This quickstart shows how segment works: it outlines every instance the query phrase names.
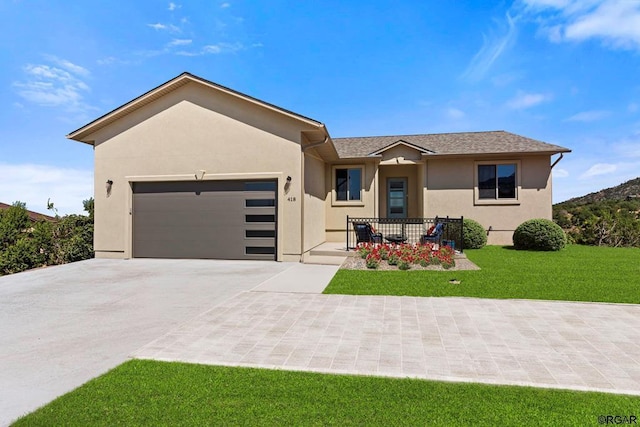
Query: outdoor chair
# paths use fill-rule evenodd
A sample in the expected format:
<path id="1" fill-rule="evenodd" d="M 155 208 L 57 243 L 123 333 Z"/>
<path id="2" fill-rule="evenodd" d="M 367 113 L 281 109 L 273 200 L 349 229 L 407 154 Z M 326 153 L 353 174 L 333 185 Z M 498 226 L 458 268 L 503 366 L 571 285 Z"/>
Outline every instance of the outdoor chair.
<path id="1" fill-rule="evenodd" d="M 370 223 L 353 223 L 354 230 L 356 235 L 357 243 L 382 243 L 382 233 L 374 232 L 374 231 Z"/>
<path id="2" fill-rule="evenodd" d="M 423 235 L 420 240 L 421 244 L 425 244 L 429 242 L 432 243 L 436 243 L 441 244 L 444 230 L 446 223 L 441 222 L 436 224 L 436 225 L 432 232 Z"/>

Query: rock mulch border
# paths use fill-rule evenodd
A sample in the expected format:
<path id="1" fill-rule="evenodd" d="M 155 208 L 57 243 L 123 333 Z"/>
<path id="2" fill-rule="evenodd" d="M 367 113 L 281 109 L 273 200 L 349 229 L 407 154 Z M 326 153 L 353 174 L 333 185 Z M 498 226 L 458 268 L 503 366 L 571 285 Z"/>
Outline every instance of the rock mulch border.
<path id="1" fill-rule="evenodd" d="M 441 271 L 481 270 L 480 268 L 463 255 L 457 255 L 455 259 L 455 266 L 446 270 L 441 265 L 431 265 L 424 267 L 418 264 L 412 264 L 410 269 L 404 271 L 418 271 L 422 270 Z M 384 271 L 400 271 L 397 266 L 390 265 L 383 259 L 377 269 L 367 269 L 365 260 L 358 255 L 355 256 L 348 256 L 341 266 L 340 269 L 355 270 Z"/>

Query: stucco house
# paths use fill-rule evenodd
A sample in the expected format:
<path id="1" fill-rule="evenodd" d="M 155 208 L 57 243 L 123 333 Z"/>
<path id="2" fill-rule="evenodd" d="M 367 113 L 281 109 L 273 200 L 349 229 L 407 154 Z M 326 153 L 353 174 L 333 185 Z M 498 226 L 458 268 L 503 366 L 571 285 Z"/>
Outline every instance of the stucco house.
<path id="1" fill-rule="evenodd" d="M 346 217 L 399 218 L 448 216 L 474 218 L 488 230 L 489 244 L 510 244 L 513 231 L 524 220 L 537 217 L 552 218 L 552 167 L 569 149 L 502 131 L 372 137 L 332 138 L 322 122 L 300 115 L 185 72 L 69 134 L 68 138 L 94 146 L 95 162 L 95 257 L 128 258 L 132 257 L 302 260 L 311 249 L 325 242 L 345 242 Z"/>

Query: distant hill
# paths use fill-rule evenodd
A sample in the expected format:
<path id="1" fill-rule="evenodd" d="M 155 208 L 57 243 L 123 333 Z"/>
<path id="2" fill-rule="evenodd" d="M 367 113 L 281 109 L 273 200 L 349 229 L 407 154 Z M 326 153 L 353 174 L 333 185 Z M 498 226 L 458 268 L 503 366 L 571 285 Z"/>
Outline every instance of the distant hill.
<path id="1" fill-rule="evenodd" d="M 571 204 L 574 205 L 581 205 L 599 202 L 609 200 L 624 200 L 628 198 L 640 198 L 640 177 L 633 179 L 614 187 L 608 188 L 579 197 L 573 198 L 558 204 L 559 205 Z"/>

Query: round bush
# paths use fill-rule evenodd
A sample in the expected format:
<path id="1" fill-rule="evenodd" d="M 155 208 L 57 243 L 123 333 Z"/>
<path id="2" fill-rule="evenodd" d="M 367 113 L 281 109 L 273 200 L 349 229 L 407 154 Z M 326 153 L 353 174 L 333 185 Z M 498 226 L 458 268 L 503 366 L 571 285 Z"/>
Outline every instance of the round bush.
<path id="1" fill-rule="evenodd" d="M 557 251 L 565 247 L 567 239 L 565 234 L 561 227 L 550 220 L 544 219 L 533 219 L 524 222 L 517 227 L 513 235 L 513 240 L 515 249 L 523 250 Z"/>
<path id="2" fill-rule="evenodd" d="M 487 237 L 486 232 L 482 225 L 476 221 L 469 219 L 465 218 L 463 221 L 463 241 L 464 249 L 479 249 L 485 246 L 487 242 Z"/>

